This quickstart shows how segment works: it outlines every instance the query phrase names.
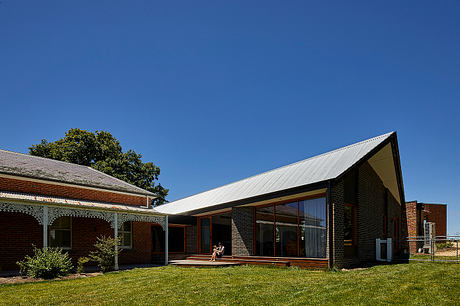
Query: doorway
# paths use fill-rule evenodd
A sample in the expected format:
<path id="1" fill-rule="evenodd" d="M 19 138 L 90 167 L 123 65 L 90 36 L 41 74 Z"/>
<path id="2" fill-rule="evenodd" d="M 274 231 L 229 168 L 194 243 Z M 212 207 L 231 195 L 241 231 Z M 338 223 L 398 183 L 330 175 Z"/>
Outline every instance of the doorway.
<path id="1" fill-rule="evenodd" d="M 220 241 L 225 248 L 224 255 L 232 255 L 231 236 L 231 211 L 225 213 L 208 216 L 198 217 L 198 233 L 199 239 L 198 244 L 198 249 L 201 254 L 211 254 L 213 245 L 217 245 Z"/>

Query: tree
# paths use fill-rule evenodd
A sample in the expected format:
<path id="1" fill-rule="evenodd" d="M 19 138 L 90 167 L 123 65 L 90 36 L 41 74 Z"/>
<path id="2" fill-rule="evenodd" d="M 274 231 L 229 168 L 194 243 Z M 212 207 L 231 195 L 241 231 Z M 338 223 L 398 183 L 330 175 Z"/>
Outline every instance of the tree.
<path id="1" fill-rule="evenodd" d="M 155 184 L 160 174 L 160 168 L 155 165 L 151 162 L 143 163 L 141 159 L 142 155 L 130 150 L 123 152 L 120 142 L 108 132 L 104 131 L 88 132 L 89 131 L 74 128 L 66 132 L 65 137 L 53 142 L 48 142 L 45 138 L 39 144 L 33 145 L 28 149 L 31 155 L 44 157 L 88 166 L 144 189 L 152 192 L 156 194 L 157 198 L 153 201 L 153 205 L 160 205 L 167 202 L 165 198 L 169 191 L 159 184 Z"/>

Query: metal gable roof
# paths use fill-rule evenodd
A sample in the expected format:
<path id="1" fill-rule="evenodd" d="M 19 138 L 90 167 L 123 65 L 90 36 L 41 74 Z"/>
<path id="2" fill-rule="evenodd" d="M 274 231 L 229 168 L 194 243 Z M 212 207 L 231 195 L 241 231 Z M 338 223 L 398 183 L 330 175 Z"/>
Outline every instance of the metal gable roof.
<path id="1" fill-rule="evenodd" d="M 51 159 L 24 154 L 0 149 L 0 173 L 25 177 L 47 180 L 111 190 L 150 196 L 155 196 L 153 193 L 96 170 L 90 167 Z"/>
<path id="2" fill-rule="evenodd" d="M 201 209 L 207 208 L 244 199 L 302 186 L 314 184 L 336 178 L 346 171 L 379 145 L 391 136 L 395 132 L 392 132 L 319 155 L 291 164 L 244 179 L 219 187 L 200 193 L 157 207 L 158 211 L 167 214 L 180 214 Z"/>

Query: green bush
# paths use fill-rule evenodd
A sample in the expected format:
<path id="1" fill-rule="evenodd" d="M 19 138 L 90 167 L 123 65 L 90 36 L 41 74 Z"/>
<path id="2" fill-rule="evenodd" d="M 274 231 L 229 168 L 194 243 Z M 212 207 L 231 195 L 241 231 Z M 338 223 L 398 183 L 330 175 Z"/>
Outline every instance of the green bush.
<path id="1" fill-rule="evenodd" d="M 63 253 L 61 249 L 45 248 L 47 249 L 39 249 L 34 246 L 34 253 L 33 257 L 25 256 L 24 260 L 17 262 L 20 268 L 20 273 L 35 278 L 39 278 L 50 279 L 67 275 L 73 268 L 70 258 L 67 253 Z"/>
<path id="2" fill-rule="evenodd" d="M 103 273 L 115 270 L 114 269 L 115 246 L 120 244 L 120 239 L 118 238 L 115 239 L 110 237 L 106 237 L 102 236 L 97 238 L 97 241 L 95 245 L 96 251 L 92 251 L 89 256 L 90 259 L 98 263 L 98 265 L 101 269 Z M 119 248 L 118 252 L 122 251 Z"/>
<path id="3" fill-rule="evenodd" d="M 80 257 L 77 262 L 77 273 L 80 274 L 84 272 L 84 264 L 90 261 L 90 258 L 86 257 Z"/>
<path id="4" fill-rule="evenodd" d="M 438 243 L 436 245 L 438 249 L 441 249 L 450 248 L 454 247 L 454 246 L 453 242 L 447 241 L 448 242 Z"/>

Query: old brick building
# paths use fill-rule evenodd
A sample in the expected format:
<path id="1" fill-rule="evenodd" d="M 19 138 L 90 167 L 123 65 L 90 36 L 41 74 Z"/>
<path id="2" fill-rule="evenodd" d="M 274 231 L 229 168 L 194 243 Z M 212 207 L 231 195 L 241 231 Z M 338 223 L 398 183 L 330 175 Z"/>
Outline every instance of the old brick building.
<path id="1" fill-rule="evenodd" d="M 416 239 L 414 238 L 424 236 L 424 222 L 431 222 L 435 223 L 436 236 L 447 236 L 447 204 L 422 203 L 417 201 L 406 202 L 406 214 L 408 229 L 408 235 L 412 241 Z M 416 241 L 410 243 L 410 253 L 416 253 L 423 245 L 423 241 L 415 242 Z"/>
<path id="2" fill-rule="evenodd" d="M 150 202 L 156 195 L 88 167 L 8 151 L 0 150 L 0 270 L 18 270 L 16 262 L 32 252 L 32 245 L 39 247 L 58 247 L 67 251 L 75 262 L 78 257 L 87 256 L 93 247 L 97 237 L 118 235 L 121 240 L 121 252 L 118 259 L 120 264 L 152 262 L 153 228 L 160 228 L 162 233 L 167 223 L 167 217 L 150 206 Z"/>
<path id="3" fill-rule="evenodd" d="M 212 252 L 212 245 L 223 242 L 227 258 L 247 262 L 266 261 L 276 264 L 285 263 L 291 265 L 314 267 L 365 265 L 376 261 L 376 239 L 393 238 L 393 257 L 407 258 L 408 247 L 403 237 L 407 237 L 407 229 L 403 186 L 396 133 L 389 133 L 257 175 L 160 206 L 157 211 L 168 214 L 171 222 L 188 226 L 186 236 L 187 254 L 197 254 L 188 258 L 199 259 Z"/>

